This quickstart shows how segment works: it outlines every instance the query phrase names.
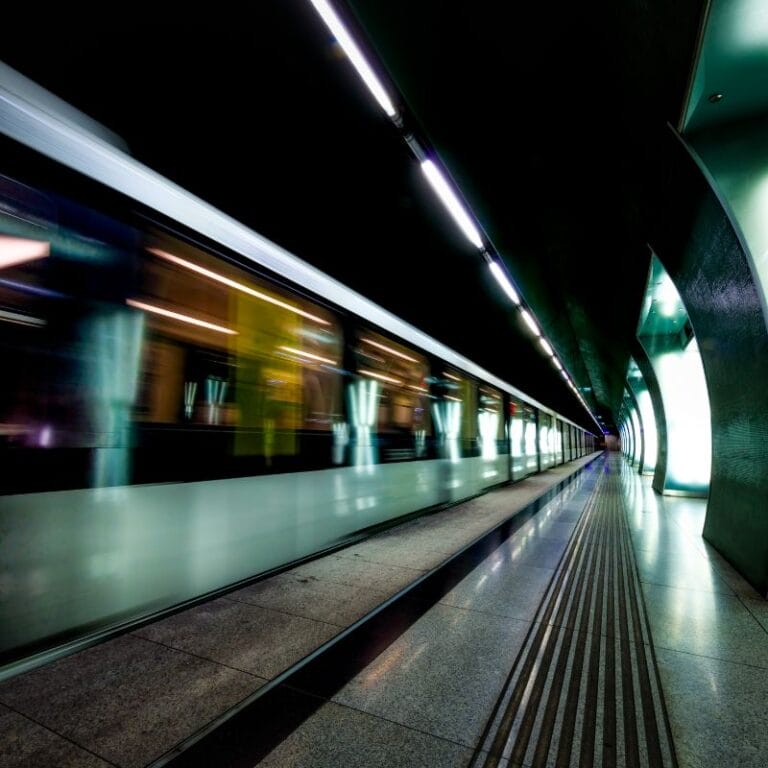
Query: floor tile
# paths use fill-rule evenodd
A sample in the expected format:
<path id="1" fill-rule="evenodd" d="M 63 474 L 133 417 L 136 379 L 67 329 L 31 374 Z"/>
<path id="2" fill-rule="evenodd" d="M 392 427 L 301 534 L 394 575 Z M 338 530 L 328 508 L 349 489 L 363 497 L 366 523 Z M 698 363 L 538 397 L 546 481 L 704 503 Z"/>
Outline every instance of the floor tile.
<path id="1" fill-rule="evenodd" d="M 648 584 L 642 584 L 654 643 L 658 647 L 768 668 L 768 644 L 765 632 L 741 601 L 734 596 Z"/>
<path id="2" fill-rule="evenodd" d="M 268 679 L 272 678 L 311 652 L 339 632 L 338 626 L 232 600 L 218 599 L 201 605 L 138 630 L 138 636 Z"/>
<path id="3" fill-rule="evenodd" d="M 712 564 L 716 570 L 720 578 L 726 582 L 736 594 L 744 598 L 763 599 L 754 587 L 748 583 L 728 561 L 708 542 L 702 538 L 701 540 L 700 547 L 706 557 Z"/>
<path id="4" fill-rule="evenodd" d="M 551 569 L 557 568 L 565 549 L 567 542 L 540 538 L 534 535 L 526 539 L 516 534 L 503 545 L 507 551 L 511 553 L 516 563 Z"/>
<path id="5" fill-rule="evenodd" d="M 700 551 L 700 542 L 692 538 L 674 525 L 665 527 L 649 524 L 642 528 L 630 531 L 633 547 L 638 554 L 642 551 L 647 551 L 668 557 L 672 557 L 680 553 L 687 553 L 693 551 Z"/>
<path id="6" fill-rule="evenodd" d="M 288 573 L 281 574 L 228 594 L 227 598 L 344 627 L 349 626 L 388 598 L 388 593 L 375 591 L 366 586 L 352 586 L 338 582 L 323 580 L 313 576 L 301 576 Z"/>
<path id="7" fill-rule="evenodd" d="M 532 620 L 555 570 L 520 564 L 510 564 L 499 556 L 491 556 L 486 562 L 474 570 L 440 600 L 441 604 L 525 620 Z"/>
<path id="8" fill-rule="evenodd" d="M 636 550 L 635 555 L 641 581 L 661 585 L 733 595 L 733 591 L 721 577 L 718 571 L 698 550 L 691 548 L 687 550 L 681 550 L 674 554 L 667 554 L 646 550 Z"/>
<path id="9" fill-rule="evenodd" d="M 741 598 L 750 612 L 768 633 L 768 601 L 761 598 Z"/>
<path id="10" fill-rule="evenodd" d="M 0 768 L 40 768 L 51 766 L 58 768 L 109 768 L 109 764 L 60 736 L 17 713 L 3 709 L 0 713 Z"/>
<path id="11" fill-rule="evenodd" d="M 465 768 L 473 752 L 468 748 L 335 703 L 326 703 L 298 729 L 258 764 L 262 768 L 374 768 Z"/>
<path id="12" fill-rule="evenodd" d="M 443 563 L 449 555 L 428 548 L 424 540 L 406 540 L 399 542 L 387 541 L 381 542 L 373 540 L 349 547 L 337 553 L 341 558 L 357 559 L 369 562 L 408 568 L 429 570 Z"/>
<path id="13" fill-rule="evenodd" d="M 372 562 L 358 558 L 333 555 L 314 560 L 292 569 L 288 573 L 303 577 L 310 576 L 331 581 L 336 581 L 353 586 L 358 585 L 391 593 L 396 592 L 420 578 L 425 573 L 426 569 L 405 568 Z"/>
<path id="14" fill-rule="evenodd" d="M 655 497 L 662 511 L 668 513 L 670 517 L 680 529 L 697 538 L 701 536 L 704 527 L 707 505 L 706 499 L 691 498 L 668 496 Z"/>
<path id="15" fill-rule="evenodd" d="M 576 521 L 572 522 L 557 520 L 540 519 L 536 527 L 537 534 L 541 538 L 556 541 L 567 542 L 570 538 L 576 525 Z"/>
<path id="16" fill-rule="evenodd" d="M 734 766 L 741 768 L 764 768 L 768 751 L 768 730 L 766 726 L 766 703 L 768 699 L 768 671 L 717 660 L 657 648 L 656 653 L 679 762 L 681 768 L 720 768 Z"/>
<path id="17" fill-rule="evenodd" d="M 260 687 L 264 680 L 131 636 L 126 635 L 7 681 L 0 686 L 0 700 L 44 726 L 64 736 L 113 763 L 131 768 L 145 765 Z"/>
<path id="18" fill-rule="evenodd" d="M 334 696 L 335 701 L 434 735 L 473 747 L 529 626 L 527 622 L 458 609 L 438 604 L 420 619 L 372 663 Z"/>

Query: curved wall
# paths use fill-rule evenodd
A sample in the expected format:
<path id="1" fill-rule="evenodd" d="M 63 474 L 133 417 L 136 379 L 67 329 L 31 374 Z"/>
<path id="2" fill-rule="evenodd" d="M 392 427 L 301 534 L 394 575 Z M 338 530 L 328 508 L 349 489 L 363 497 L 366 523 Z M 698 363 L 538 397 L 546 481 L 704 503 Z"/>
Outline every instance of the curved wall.
<path id="1" fill-rule="evenodd" d="M 764 596 L 768 588 L 768 385 L 768 340 L 762 292 L 754 278 L 750 258 L 724 206 L 688 147 L 672 130 L 666 147 L 668 176 L 662 199 L 661 213 L 652 233 L 651 245 L 669 273 L 684 301 L 699 345 L 709 393 L 712 429 L 712 475 L 704 535 Z M 638 360 L 650 390 L 650 382 L 642 362 Z"/>

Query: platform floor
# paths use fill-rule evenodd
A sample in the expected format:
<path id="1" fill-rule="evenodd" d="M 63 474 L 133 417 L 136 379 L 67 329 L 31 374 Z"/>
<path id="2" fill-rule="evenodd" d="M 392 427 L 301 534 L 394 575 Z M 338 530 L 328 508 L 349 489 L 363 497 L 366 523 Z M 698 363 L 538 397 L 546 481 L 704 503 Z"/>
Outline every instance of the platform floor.
<path id="1" fill-rule="evenodd" d="M 545 502 L 525 506 L 574 472 L 571 464 L 412 522 L 356 545 L 8 681 L 0 686 L 0 766 L 313 766 L 630 766 L 766 766 L 768 759 L 768 606 L 701 537 L 705 502 L 659 496 L 616 454 L 598 459 Z M 205 732 L 231 706 L 237 713 Z M 196 733 L 184 750 L 173 747 Z"/>

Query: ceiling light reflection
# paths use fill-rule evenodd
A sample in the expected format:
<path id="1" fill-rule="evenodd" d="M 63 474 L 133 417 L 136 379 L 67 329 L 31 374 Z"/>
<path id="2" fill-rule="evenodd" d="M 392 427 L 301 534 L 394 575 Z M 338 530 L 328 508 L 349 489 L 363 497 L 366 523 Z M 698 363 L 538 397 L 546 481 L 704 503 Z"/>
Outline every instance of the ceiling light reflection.
<path id="1" fill-rule="evenodd" d="M 281 346 L 277 348 L 282 351 L 288 352 L 314 361 L 326 363 L 335 367 L 336 362 L 328 358 L 323 357 L 294 348 L 286 346 Z"/>
<path id="2" fill-rule="evenodd" d="M 372 371 L 360 369 L 357 372 L 361 375 L 367 376 L 384 381 L 396 384 L 400 384 L 404 383 L 401 380 L 381 374 Z"/>
<path id="3" fill-rule="evenodd" d="M 135 300 L 131 299 L 127 299 L 126 304 L 137 309 L 166 317 L 228 335 L 237 335 L 237 331 L 221 326 L 190 316 Z"/>
<path id="4" fill-rule="evenodd" d="M 330 325 L 330 322 L 326 320 L 262 292 L 191 262 L 156 248 L 148 248 L 149 252 L 163 259 L 227 286 L 235 289 L 254 297 L 282 308 L 323 325 Z"/>
<path id="5" fill-rule="evenodd" d="M 368 338 L 361 338 L 361 342 L 369 344 L 375 347 L 398 357 L 414 363 L 420 362 L 414 358 L 385 345 Z"/>

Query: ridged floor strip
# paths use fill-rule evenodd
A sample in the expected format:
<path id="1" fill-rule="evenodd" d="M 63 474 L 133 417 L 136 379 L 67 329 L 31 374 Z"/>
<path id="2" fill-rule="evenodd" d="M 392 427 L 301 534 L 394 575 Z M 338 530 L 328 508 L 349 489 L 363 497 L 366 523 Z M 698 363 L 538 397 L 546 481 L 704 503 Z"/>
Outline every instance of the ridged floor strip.
<path id="1" fill-rule="evenodd" d="M 676 768 L 677 764 L 658 676 L 627 520 L 622 478 L 625 469 L 620 457 L 609 456 L 576 528 L 524 644 L 512 668 L 471 763 L 476 768 L 492 768 L 503 765 L 512 768 L 614 768 Z"/>

